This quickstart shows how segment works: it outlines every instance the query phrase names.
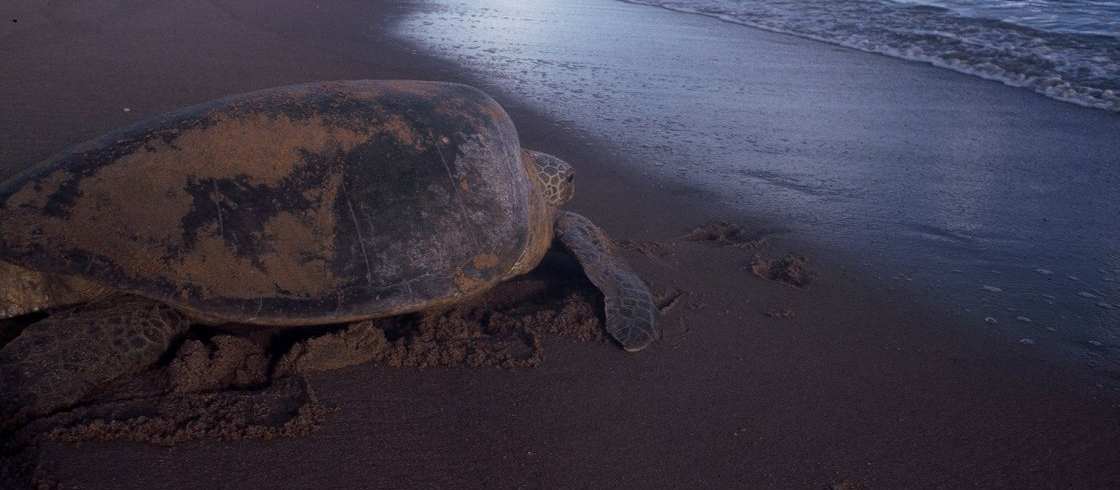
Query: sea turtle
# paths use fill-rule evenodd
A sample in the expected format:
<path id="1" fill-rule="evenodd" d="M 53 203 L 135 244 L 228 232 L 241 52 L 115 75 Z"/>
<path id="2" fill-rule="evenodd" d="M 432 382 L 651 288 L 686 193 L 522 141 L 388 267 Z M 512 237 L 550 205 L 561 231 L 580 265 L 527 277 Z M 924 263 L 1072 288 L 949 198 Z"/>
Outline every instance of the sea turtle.
<path id="1" fill-rule="evenodd" d="M 75 403 L 100 384 L 155 362 L 190 323 L 288 326 L 339 323 L 448 306 L 534 268 L 557 237 L 605 297 L 606 330 L 629 352 L 645 348 L 656 336 L 652 296 L 642 281 L 614 252 L 606 235 L 581 215 L 556 209 L 573 195 L 573 170 L 558 157 L 522 149 L 510 117 L 493 99 L 473 87 L 452 83 L 362 80 L 303 84 L 242 94 L 154 117 L 87 143 L 33 167 L 0 185 L 0 319 L 52 308 L 54 313 L 31 325 L 0 350 L 4 415 L 37 416 Z"/>

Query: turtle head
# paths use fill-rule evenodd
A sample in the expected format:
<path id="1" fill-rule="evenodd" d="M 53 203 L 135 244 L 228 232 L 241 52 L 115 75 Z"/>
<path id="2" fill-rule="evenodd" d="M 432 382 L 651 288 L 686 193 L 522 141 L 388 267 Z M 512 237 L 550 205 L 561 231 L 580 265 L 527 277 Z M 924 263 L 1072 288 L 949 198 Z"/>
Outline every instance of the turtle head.
<path id="1" fill-rule="evenodd" d="M 51 308 L 70 305 L 90 300 L 108 292 L 105 287 L 76 276 L 67 276 L 40 272 L 0 260 L 0 319 L 10 318 Z"/>
<path id="2" fill-rule="evenodd" d="M 522 158 L 530 160 L 533 165 L 525 167 L 536 169 L 536 174 L 540 181 L 544 197 L 551 206 L 558 207 L 570 200 L 574 192 L 574 171 L 571 166 L 559 158 L 548 154 L 529 150 L 522 150 Z"/>

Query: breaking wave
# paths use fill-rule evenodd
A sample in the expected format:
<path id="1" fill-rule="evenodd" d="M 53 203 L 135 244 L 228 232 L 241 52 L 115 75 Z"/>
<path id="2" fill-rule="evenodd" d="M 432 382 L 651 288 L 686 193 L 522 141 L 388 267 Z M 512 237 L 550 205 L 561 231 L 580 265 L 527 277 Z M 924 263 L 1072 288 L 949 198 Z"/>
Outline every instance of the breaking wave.
<path id="1" fill-rule="evenodd" d="M 1053 10 L 1047 15 L 1031 17 L 1027 12 L 1037 12 L 1038 8 L 1006 9 L 1010 1 L 997 5 L 982 0 L 679 0 L 621 0 L 631 3 L 656 6 L 676 11 L 706 15 L 730 22 L 841 45 L 861 50 L 927 63 L 1017 87 L 1027 88 L 1054 99 L 1120 113 L 1120 21 L 1115 21 L 1120 3 L 1099 0 L 1081 3 L 1063 15 L 1061 10 Z M 1046 3 L 1060 0 L 1032 0 L 1017 3 Z M 1101 22 L 1086 23 L 1085 19 L 1107 19 Z"/>

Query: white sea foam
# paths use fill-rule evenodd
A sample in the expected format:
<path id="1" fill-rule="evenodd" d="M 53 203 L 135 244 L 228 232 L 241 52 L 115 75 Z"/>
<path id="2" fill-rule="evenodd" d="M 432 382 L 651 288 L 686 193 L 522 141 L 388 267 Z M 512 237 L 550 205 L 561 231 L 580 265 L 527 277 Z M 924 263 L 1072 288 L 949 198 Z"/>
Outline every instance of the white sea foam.
<path id="1" fill-rule="evenodd" d="M 935 1 L 955 8 L 926 5 L 936 0 L 908 0 L 904 3 L 881 0 L 621 0 L 631 3 L 657 6 L 676 11 L 712 16 L 725 21 L 841 45 L 861 50 L 927 63 L 1017 87 L 1027 88 L 1055 99 L 1120 113 L 1120 38 L 1096 32 L 1111 32 L 1111 20 L 1090 25 L 1073 18 L 1064 24 L 1051 18 L 1035 25 L 1068 26 L 1064 29 L 1045 30 L 995 19 L 968 15 L 997 15 L 987 11 L 981 12 L 975 7 L 984 3 L 976 0 Z M 1113 3 L 1103 2 L 1102 16 L 1117 6 Z"/>
<path id="2" fill-rule="evenodd" d="M 993 19 L 1030 27 L 1044 31 L 1077 34 L 1093 34 L 1120 37 L 1120 0 L 893 0 L 900 3 L 940 6 L 966 17 Z"/>

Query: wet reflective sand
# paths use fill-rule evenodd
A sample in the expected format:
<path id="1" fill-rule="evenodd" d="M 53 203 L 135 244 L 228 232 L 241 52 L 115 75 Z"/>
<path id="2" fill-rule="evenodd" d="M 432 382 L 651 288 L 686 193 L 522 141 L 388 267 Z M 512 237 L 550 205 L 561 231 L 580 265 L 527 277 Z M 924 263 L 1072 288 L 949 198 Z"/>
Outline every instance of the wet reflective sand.
<path id="1" fill-rule="evenodd" d="M 523 2 L 490 0 L 466 2 L 446 1 L 403 24 L 400 33 L 423 44 L 590 137 L 605 137 L 644 164 L 633 170 L 698 185 L 734 213 L 760 215 L 850 267 L 867 269 L 890 291 L 929 297 L 984 329 L 998 329 L 1010 342 L 1025 341 L 1094 363 L 1115 366 L 1120 354 L 1120 190 L 1120 116 L 1057 102 L 1023 90 L 932 67 L 726 23 L 714 19 L 615 2 L 594 0 Z"/>

